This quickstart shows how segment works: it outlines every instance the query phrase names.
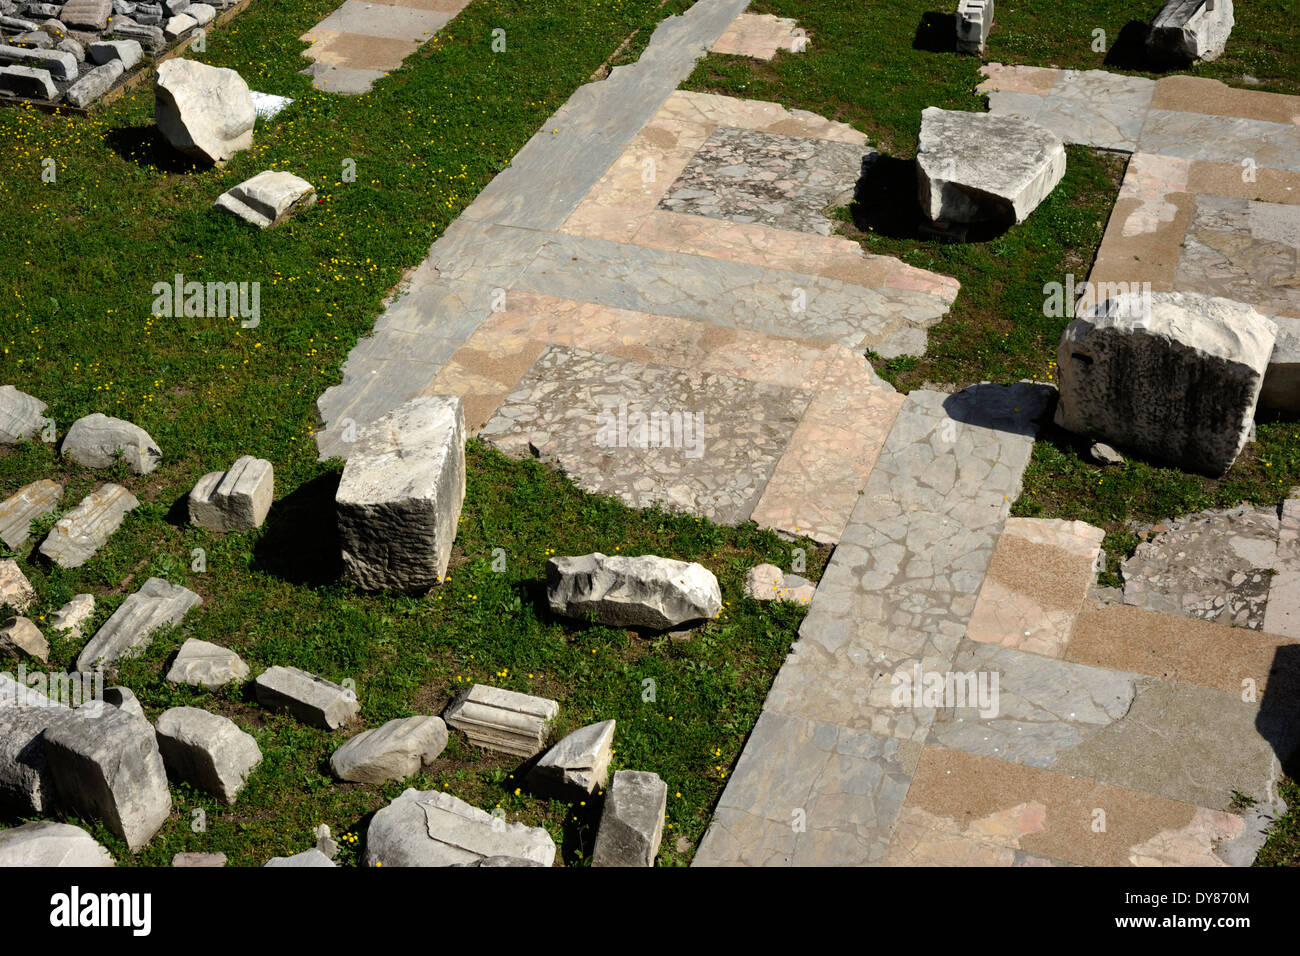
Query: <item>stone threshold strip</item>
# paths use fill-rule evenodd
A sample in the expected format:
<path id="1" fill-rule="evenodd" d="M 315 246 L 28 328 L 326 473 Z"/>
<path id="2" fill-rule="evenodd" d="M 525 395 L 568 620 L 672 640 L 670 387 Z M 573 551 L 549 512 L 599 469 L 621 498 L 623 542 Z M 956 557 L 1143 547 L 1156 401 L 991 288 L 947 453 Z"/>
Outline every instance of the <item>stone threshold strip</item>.
<path id="1" fill-rule="evenodd" d="M 1226 812 L 1237 792 L 1275 809 L 1278 757 L 1296 747 L 1296 719 L 1267 694 L 1268 680 L 1292 682 L 1295 643 L 1132 608 L 1091 606 L 1084 601 L 1099 541 L 1095 530 L 1078 523 L 1006 519 L 1039 424 L 1052 403 L 1051 387 L 1025 384 L 1009 387 L 980 385 L 951 396 L 923 391 L 909 393 L 825 574 L 789 659 L 780 672 L 694 861 L 701 865 L 1247 865 L 1264 839 L 1259 819 Z M 991 698 L 931 698 L 901 691 L 932 675 L 975 675 Z M 1243 700 L 1245 677 L 1263 693 L 1259 700 Z"/>
<path id="2" fill-rule="evenodd" d="M 401 66 L 402 62 L 442 29 L 468 4 L 470 0 L 344 0 L 343 4 L 300 38 L 312 45 L 302 54 L 314 62 L 301 72 L 312 77 L 314 89 L 351 95 L 369 92 L 374 82 Z"/>
<path id="3" fill-rule="evenodd" d="M 726 29 L 743 5 L 732 0 L 701 0 L 685 15 L 664 20 L 640 60 L 580 89 L 443 236 L 345 366 L 343 384 L 327 391 L 318 404 L 327 427 L 316 437 L 322 455 L 348 455 L 347 431 L 418 394 L 457 394 L 465 400 L 469 428 L 511 454 L 544 454 L 590 491 L 615 494 L 634 507 L 657 503 L 732 523 L 745 520 L 830 542 L 837 540 L 901 400 L 858 353 L 869 347 L 888 355 L 923 352 L 927 328 L 942 317 L 959 289 L 956 281 L 864 252 L 850 240 L 833 237 L 823 207 L 854 186 L 867 151 L 863 134 L 812 114 L 763 103 L 674 90 L 702 51 Z M 659 414 L 672 428 L 667 445 L 639 443 L 621 423 Z M 783 180 L 766 165 L 790 153 Z M 618 423 L 614 441 L 602 441 L 603 421 Z M 718 173 L 730 160 L 738 176 Z"/>
<path id="4" fill-rule="evenodd" d="M 1232 88 L 1212 79 L 1174 75 L 1155 80 L 1091 71 L 1082 72 L 990 64 L 980 89 L 990 95 L 990 112 L 1032 120 L 1058 133 L 1066 142 L 1133 153 L 1089 279 L 1098 289 L 1148 285 L 1151 292 L 1184 291 L 1220 296 L 1249 304 L 1279 326 L 1271 364 L 1288 374 L 1271 373 L 1260 404 L 1291 413 L 1300 412 L 1300 289 L 1294 279 L 1300 272 L 1300 97 Z"/>

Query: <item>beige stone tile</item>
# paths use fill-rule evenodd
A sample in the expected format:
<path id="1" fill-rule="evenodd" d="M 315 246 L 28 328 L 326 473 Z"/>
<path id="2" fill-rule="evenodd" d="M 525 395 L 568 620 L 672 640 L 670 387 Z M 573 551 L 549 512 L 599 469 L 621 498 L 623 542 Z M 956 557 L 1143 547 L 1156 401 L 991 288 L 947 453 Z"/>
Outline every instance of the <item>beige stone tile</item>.
<path id="1" fill-rule="evenodd" d="M 789 52 L 803 52 L 805 46 L 797 42 L 795 31 L 797 27 L 795 20 L 777 17 L 773 15 L 742 13 L 728 27 L 709 50 L 716 54 L 742 56 L 763 60 L 771 60 L 779 49 Z"/>
<path id="2" fill-rule="evenodd" d="M 1062 71 L 1056 69 L 989 63 L 981 67 L 980 72 L 987 78 L 976 87 L 982 92 L 997 91 L 1046 95 L 1056 83 Z"/>
<path id="3" fill-rule="evenodd" d="M 718 94 L 677 91 L 669 99 L 665 107 L 681 115 L 690 115 L 691 110 L 706 122 L 714 125 L 768 132 L 778 134 L 866 145 L 866 135 L 845 124 L 830 120 L 807 111 L 789 110 L 776 103 L 754 100 L 743 100 Z"/>
<path id="4" fill-rule="evenodd" d="M 1156 82 L 1151 107 L 1157 109 L 1174 110 L 1229 117 L 1239 117 L 1284 124 L 1300 125 L 1300 96 L 1295 96 L 1230 87 L 1220 81 L 1208 78 L 1183 75 L 1161 77 Z"/>
<path id="5" fill-rule="evenodd" d="M 313 43 L 302 55 L 324 65 L 357 69 L 384 70 L 394 70 L 400 67 L 404 59 L 422 46 L 424 41 L 394 39 L 314 29 L 303 35 L 302 40 Z"/>

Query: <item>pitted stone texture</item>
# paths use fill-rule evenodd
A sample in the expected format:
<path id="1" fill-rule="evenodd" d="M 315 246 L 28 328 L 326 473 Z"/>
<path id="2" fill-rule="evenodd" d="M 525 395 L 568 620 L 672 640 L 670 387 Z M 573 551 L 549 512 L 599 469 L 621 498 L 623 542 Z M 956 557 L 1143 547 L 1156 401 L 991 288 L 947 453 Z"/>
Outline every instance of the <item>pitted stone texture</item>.
<path id="1" fill-rule="evenodd" d="M 554 864 L 556 846 L 543 828 L 530 828 L 518 823 L 509 824 L 446 793 L 408 789 L 385 808 L 376 813 L 367 832 L 365 863 L 370 866 L 448 866 L 477 862 L 485 858 L 502 856 L 525 859 L 546 866 Z"/>
<path id="2" fill-rule="evenodd" d="M 45 755 L 44 735 L 51 728 L 68 722 L 79 723 L 84 719 L 67 706 L 15 681 L 8 673 L 0 672 L 0 810 L 17 815 L 52 814 L 58 807 L 57 794 Z"/>
<path id="3" fill-rule="evenodd" d="M 1060 399 L 1056 414 L 1057 424 L 1075 433 L 1098 437 L 1120 447 L 1187 469 L 1218 477 L 1228 470 L 1247 440 L 1275 336 L 1275 326 L 1249 306 L 1226 299 L 1183 292 L 1141 294 L 1129 292 L 1102 303 L 1068 325 L 1058 347 Z"/>
<path id="4" fill-rule="evenodd" d="M 723 606 L 717 578 L 702 565 L 649 555 L 635 557 L 621 555 L 607 556 L 598 552 L 578 557 L 552 557 L 547 562 L 548 603 L 553 614 L 582 620 L 591 615 L 600 624 L 664 630 L 717 616 Z"/>
<path id="5" fill-rule="evenodd" d="M 86 496 L 77 506 L 57 521 L 39 548 L 39 554 L 63 568 L 79 567 L 91 558 L 121 524 L 127 513 L 139 505 L 139 501 L 123 487 L 113 483 L 107 483 Z"/>
<path id="6" fill-rule="evenodd" d="M 77 659 L 77 669 L 84 672 L 112 668 L 118 659 L 127 654 L 140 653 L 149 646 L 157 632 L 166 627 L 179 625 L 187 613 L 202 602 L 201 597 L 188 589 L 159 578 L 149 578 L 138 591 L 129 596 L 98 630 Z"/>
<path id="7" fill-rule="evenodd" d="M 255 692 L 260 705 L 273 709 L 287 711 L 301 721 L 323 729 L 333 730 L 359 714 L 359 704 L 353 691 L 296 668 L 275 666 L 268 669 L 255 680 Z"/>
<path id="8" fill-rule="evenodd" d="M 1105 531 L 1080 521 L 1009 517 L 998 541 L 966 633 L 970 639 L 1029 651 L 1061 658 L 1095 576 Z"/>
<path id="9" fill-rule="evenodd" d="M 184 642 L 166 676 L 167 681 L 212 689 L 222 687 L 232 682 L 243 682 L 250 673 L 248 665 L 234 652 L 226 648 L 190 637 Z"/>
<path id="10" fill-rule="evenodd" d="M 48 665 L 49 644 L 38 626 L 28 618 L 19 616 L 9 618 L 0 627 L 0 658 L 20 662 L 31 659 Z"/>
<path id="11" fill-rule="evenodd" d="M 261 526 L 271 506 L 274 496 L 274 477 L 271 462 L 243 455 L 227 471 L 208 473 L 202 477 L 188 496 L 190 523 L 216 531 L 240 531 L 251 530 Z"/>
<path id="12" fill-rule="evenodd" d="M 473 745 L 526 757 L 533 756 L 544 748 L 552 721 L 560 708 L 556 701 L 480 684 L 475 685 L 458 695 L 443 713 L 446 724 L 465 733 Z"/>
<path id="13" fill-rule="evenodd" d="M 432 764 L 446 746 L 448 734 L 444 720 L 435 716 L 414 716 L 390 721 L 378 728 L 365 731 L 349 740 L 335 751 L 330 760 L 332 772 L 341 780 L 373 785 L 406 779 Z"/>
<path id="14" fill-rule="evenodd" d="M 1170 522 L 1167 528 L 1141 544 L 1122 565 L 1125 604 L 1165 613 L 1197 618 L 1254 629 L 1263 628 L 1269 595 L 1270 571 L 1279 568 L 1278 553 L 1279 518 L 1275 509 L 1242 506 L 1232 509 L 1201 512 Z"/>
<path id="15" fill-rule="evenodd" d="M 38 399 L 21 391 L 10 385 L 0 386 L 0 444 L 13 444 L 21 441 L 38 437 L 43 431 L 47 420 L 45 416 L 46 404 Z"/>
<path id="16" fill-rule="evenodd" d="M 462 403 L 458 397 L 431 396 L 410 401 L 371 424 L 360 428 L 335 496 L 345 572 L 350 582 L 366 590 L 425 590 L 442 580 L 447 568 L 465 494 L 465 427 Z"/>
<path id="17" fill-rule="evenodd" d="M 70 813 L 100 821 L 124 841 L 134 853 L 148 843 L 168 817 L 172 805 L 164 767 L 152 726 L 144 719 L 115 708 L 105 708 L 96 716 L 61 722 L 45 733 L 45 754 L 61 805 Z"/>
<path id="18" fill-rule="evenodd" d="M 82 627 L 94 613 L 95 601 L 93 594 L 83 593 L 76 595 L 58 611 L 51 616 L 50 625 L 53 629 L 63 632 L 71 639 L 78 640 L 83 636 Z"/>
<path id="19" fill-rule="evenodd" d="M 251 771 L 262 761 L 261 751 L 253 737 L 242 730 L 230 719 L 194 707 L 176 707 L 163 712 L 156 721 L 158 744 L 165 766 L 173 778 L 187 782 L 233 806 Z"/>
<path id="20" fill-rule="evenodd" d="M 919 744 L 764 710 L 758 719 L 693 861 L 698 866 L 858 866 L 879 864 L 884 858 L 893 822 L 903 803 L 920 750 Z"/>
<path id="21" fill-rule="evenodd" d="M 36 592 L 17 563 L 11 559 L 0 559 L 0 606 L 6 605 L 20 612 L 26 611 L 36 599 Z"/>
<path id="22" fill-rule="evenodd" d="M 0 503 L 0 540 L 13 549 L 21 548 L 31 535 L 31 521 L 59 508 L 59 500 L 64 492 L 64 486 L 48 479 L 41 479 L 18 489 L 17 493 Z"/>
<path id="23" fill-rule="evenodd" d="M 664 210 L 744 223 L 755 223 L 826 236 L 833 232 L 833 223 L 824 214 L 829 207 L 847 204 L 863 171 L 865 149 L 856 145 L 719 126 L 712 132 L 658 204 Z"/>
<path id="24" fill-rule="evenodd" d="M 561 798 L 584 799 L 607 782 L 616 722 L 612 719 L 583 727 L 569 734 L 557 743 L 534 765 L 527 778 L 529 788 L 540 795 Z"/>
<path id="25" fill-rule="evenodd" d="M 1234 24 L 1233 0 L 1168 0 L 1153 21 L 1146 39 L 1146 48 L 1149 56 L 1158 61 L 1183 64 L 1217 59 L 1223 52 Z"/>
<path id="26" fill-rule="evenodd" d="M 738 523 L 750 517 L 766 482 L 812 396 L 808 391 L 755 383 L 724 374 L 663 368 L 566 347 L 553 346 L 546 349 L 480 432 L 480 437 L 516 458 L 531 453 L 557 465 L 587 492 L 614 495 L 633 508 L 654 505 L 701 514 L 721 523 Z"/>
<path id="27" fill-rule="evenodd" d="M 113 867 L 115 863 L 111 854 L 83 829 L 69 824 L 42 821 L 28 823 L 0 831 L 0 868 L 21 867 Z"/>
<path id="28" fill-rule="evenodd" d="M 157 444 L 144 429 L 126 421 L 95 413 L 79 419 L 73 424 L 64 438 L 60 450 L 63 455 L 86 467 L 98 469 L 112 466 L 120 452 L 129 470 L 136 475 L 149 474 L 161 463 L 162 453 Z"/>
<path id="29" fill-rule="evenodd" d="M 155 82 L 155 120 L 161 133 L 174 148 L 194 158 L 211 163 L 223 162 L 239 151 L 251 147 L 256 113 L 248 85 L 235 70 L 211 66 L 184 58 L 174 58 L 159 65 Z"/>
<path id="30" fill-rule="evenodd" d="M 929 107 L 923 111 L 917 153 L 918 194 L 923 212 L 935 222 L 982 222 L 1021 223 L 1045 199 L 1064 175 L 1066 164 L 1064 145 L 1056 134 L 1034 123 L 1014 118 Z"/>
<path id="31" fill-rule="evenodd" d="M 607 790 L 591 862 L 592 867 L 654 867 L 663 832 L 667 797 L 667 785 L 655 773 L 624 770 L 614 772 L 612 783 Z"/>
<path id="32" fill-rule="evenodd" d="M 214 201 L 214 206 L 225 210 L 263 229 L 279 225 L 300 211 L 316 203 L 316 194 L 313 186 L 304 179 L 284 171 L 268 170 L 254 176 L 222 194 Z"/>

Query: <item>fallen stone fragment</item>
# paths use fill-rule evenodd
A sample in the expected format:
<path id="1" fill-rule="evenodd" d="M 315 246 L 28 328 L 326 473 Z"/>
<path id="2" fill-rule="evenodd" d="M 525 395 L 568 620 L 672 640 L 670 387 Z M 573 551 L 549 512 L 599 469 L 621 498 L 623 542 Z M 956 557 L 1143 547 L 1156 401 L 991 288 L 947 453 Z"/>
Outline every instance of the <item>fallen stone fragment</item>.
<path id="1" fill-rule="evenodd" d="M 1149 293 L 1129 293 L 1096 305 L 1067 326 L 1058 347 L 1059 389 L 1056 424 L 1072 432 L 1095 437 L 1146 457 L 1216 477 L 1227 471 L 1249 438 L 1258 396 L 1274 342 L 1275 326 L 1247 304 L 1190 292 Z"/>
<path id="2" fill-rule="evenodd" d="M 226 210 L 263 229 L 278 225 L 290 218 L 302 209 L 317 202 L 314 187 L 307 181 L 287 172 L 270 170 L 260 173 L 219 196 L 213 205 Z"/>
<path id="3" fill-rule="evenodd" d="M 1124 463 L 1125 459 L 1116 449 L 1104 443 L 1098 442 L 1092 444 L 1089 450 L 1089 456 L 1093 462 L 1103 465 L 1118 465 Z"/>
<path id="4" fill-rule="evenodd" d="M 1258 402 L 1260 407 L 1281 411 L 1291 415 L 1300 414 L 1300 317 L 1269 315 L 1277 330 L 1274 346 L 1265 375 Z"/>
<path id="5" fill-rule="evenodd" d="M 919 200 L 924 214 L 934 222 L 962 223 L 989 222 L 1008 225 L 1023 222 L 1062 179 L 1066 166 L 1066 154 L 1060 137 L 1041 126 L 1019 118 L 930 107 L 923 111 L 916 160 Z"/>
<path id="6" fill-rule="evenodd" d="M 263 867 L 292 867 L 296 868 L 305 867 L 336 867 L 335 863 L 317 848 L 312 848 L 289 857 L 275 857 L 265 863 Z"/>
<path id="7" fill-rule="evenodd" d="M 190 637 L 184 642 L 166 676 L 167 681 L 212 689 L 223 687 L 232 682 L 243 682 L 250 673 L 248 665 L 234 652 L 226 648 Z"/>
<path id="8" fill-rule="evenodd" d="M 269 461 L 243 455 L 226 472 L 212 472 L 205 475 L 196 483 L 188 498 L 190 523 L 219 532 L 251 530 L 261 526 L 271 506 L 274 496 L 273 467 Z"/>
<path id="9" fill-rule="evenodd" d="M 172 867 L 226 867 L 227 859 L 226 854 L 219 852 L 207 853 L 191 852 L 182 852 L 174 855 L 172 862 Z"/>
<path id="10" fill-rule="evenodd" d="M 196 20 L 187 14 L 183 14 L 169 17 L 163 27 L 164 34 L 170 39 L 174 40 L 198 25 Z"/>
<path id="11" fill-rule="evenodd" d="M 265 120 L 271 119 L 293 102 L 292 98 L 252 91 L 250 92 L 258 116 Z"/>
<path id="12" fill-rule="evenodd" d="M 534 766 L 526 778 L 530 788 L 540 795 L 563 799 L 580 799 L 591 794 L 607 782 L 616 722 L 612 719 L 583 727 L 569 734 L 552 747 Z"/>
<path id="13" fill-rule="evenodd" d="M 449 738 L 444 720 L 435 716 L 415 716 L 391 720 L 379 728 L 365 731 L 349 740 L 334 752 L 330 762 L 333 773 L 340 780 L 374 785 L 406 779 L 428 766 L 442 753 Z"/>
<path id="14" fill-rule="evenodd" d="M 51 616 L 50 626 L 55 630 L 65 632 L 70 639 L 79 639 L 83 638 L 82 625 L 93 615 L 95 604 L 94 595 L 87 593 L 76 595 L 58 611 Z"/>
<path id="15" fill-rule="evenodd" d="M 167 14 L 173 16 L 178 15 L 188 10 L 190 6 L 190 0 L 161 0 L 161 5 Z"/>
<path id="16" fill-rule="evenodd" d="M 115 708 L 106 708 L 97 717 L 58 722 L 45 733 L 45 754 L 60 803 L 68 812 L 104 823 L 111 832 L 124 839 L 133 852 L 147 844 L 168 817 L 172 806 L 164 766 L 152 726 L 144 719 Z"/>
<path id="17" fill-rule="evenodd" d="M 44 735 L 52 727 L 64 722 L 81 720 L 72 709 L 32 688 L 23 686 L 6 673 L 0 671 L 0 810 L 17 816 L 48 814 L 57 810 L 57 795 L 45 756 Z"/>
<path id="18" fill-rule="evenodd" d="M 112 0 L 67 0 L 60 10 L 60 20 L 70 27 L 78 27 L 101 32 L 106 29 L 113 14 Z"/>
<path id="19" fill-rule="evenodd" d="M 558 714 L 559 706 L 555 701 L 476 683 L 453 701 L 442 714 L 447 725 L 464 732 L 471 743 L 477 746 L 527 757 L 533 756 L 544 748 L 552 720 Z"/>
<path id="20" fill-rule="evenodd" d="M 376 813 L 367 832 L 365 861 L 368 866 L 401 867 L 435 867 L 477 862 L 485 858 L 501 856 L 524 859 L 546 866 L 553 866 L 556 850 L 554 842 L 545 829 L 505 823 L 504 815 L 493 816 L 444 792 L 408 789 L 386 807 Z"/>
<path id="21" fill-rule="evenodd" d="M 784 601 L 792 603 L 806 604 L 810 602 L 816 590 L 816 585 L 798 575 L 783 573 L 777 566 L 769 564 L 761 564 L 749 569 L 744 580 L 744 592 L 745 596 L 758 601 Z"/>
<path id="22" fill-rule="evenodd" d="M 95 413 L 76 420 L 65 436 L 60 450 L 63 455 L 86 467 L 103 468 L 114 465 L 120 452 L 130 471 L 137 475 L 149 474 L 161 463 L 162 454 L 156 443 L 145 430 L 129 422 Z"/>
<path id="23" fill-rule="evenodd" d="M 45 416 L 46 404 L 10 385 L 0 386 L 0 444 L 11 444 L 38 437 L 42 432 L 47 421 Z"/>
<path id="24" fill-rule="evenodd" d="M 295 668 L 274 665 L 254 680 L 258 702 L 263 706 L 287 711 L 303 722 L 332 731 L 355 717 L 359 711 L 359 704 L 353 691 Z"/>
<path id="25" fill-rule="evenodd" d="M 251 145 L 256 114 L 247 84 L 234 70 L 210 66 L 189 59 L 175 58 L 159 64 L 155 85 L 155 120 L 161 133 L 172 146 L 183 153 L 206 162 L 220 163 Z"/>
<path id="26" fill-rule="evenodd" d="M 1234 23 L 1233 0 L 1168 0 L 1154 19 L 1146 37 L 1147 54 L 1157 63 L 1172 63 L 1186 66 L 1197 61 L 1210 61 L 1218 58 L 1224 51 Z"/>
<path id="27" fill-rule="evenodd" d="M 65 36 L 61 39 L 57 39 L 55 45 L 55 49 L 73 55 L 79 64 L 84 64 L 86 57 L 85 51 L 80 43 L 70 37 Z"/>
<path id="28" fill-rule="evenodd" d="M 316 849 L 328 858 L 332 860 L 336 858 L 340 849 L 338 842 L 333 839 L 328 825 L 320 824 L 312 831 L 317 838 Z"/>
<path id="29" fill-rule="evenodd" d="M 50 645 L 37 625 L 28 618 L 19 616 L 9 618 L 0 628 L 0 658 L 5 658 L 17 662 L 33 659 L 48 665 Z"/>
<path id="30" fill-rule="evenodd" d="M 113 867 L 115 863 L 110 853 L 83 829 L 70 824 L 38 820 L 0 831 L 0 868 L 21 867 Z"/>
<path id="31" fill-rule="evenodd" d="M 24 66 L 15 65 L 0 67 L 0 91 L 15 96 L 51 102 L 57 101 L 61 96 L 48 70 Z"/>
<path id="32" fill-rule="evenodd" d="M 114 22 L 112 30 L 113 35 L 123 38 L 136 40 L 144 47 L 154 52 L 161 51 L 167 44 L 166 36 L 160 26 L 141 23 Z M 157 22 L 161 22 L 160 16 Z"/>
<path id="33" fill-rule="evenodd" d="M 650 555 L 637 557 L 615 556 L 595 553 L 583 556 L 550 558 L 547 564 L 548 601 L 552 612 L 563 617 L 583 619 L 593 616 L 597 623 L 616 626 L 666 630 L 688 622 L 715 618 L 722 608 L 721 593 L 716 577 L 701 565 Z"/>
<path id="34" fill-rule="evenodd" d="M 111 668 L 124 654 L 141 652 L 149 646 L 157 632 L 165 627 L 178 625 L 190 610 L 202 603 L 201 597 L 188 589 L 159 578 L 149 578 L 139 590 L 128 597 L 98 630 L 77 659 L 77 668 L 83 672 Z"/>
<path id="35" fill-rule="evenodd" d="M 128 512 L 138 506 L 138 500 L 124 488 L 114 483 L 107 483 L 90 493 L 72 510 L 59 519 L 40 546 L 39 554 L 63 568 L 80 567 L 102 547 L 121 524 Z"/>
<path id="36" fill-rule="evenodd" d="M 163 7 L 158 4 L 139 4 L 132 17 L 138 24 L 157 28 L 161 26 L 166 16 Z"/>
<path id="37" fill-rule="evenodd" d="M 981 55 L 985 52 L 987 39 L 993 25 L 994 11 L 994 0 L 960 0 L 956 14 L 956 45 L 958 52 Z"/>
<path id="38" fill-rule="evenodd" d="M 549 866 L 533 860 L 516 857 L 502 856 L 490 856 L 472 862 L 452 864 L 453 867 L 497 868 L 502 867 L 514 868 L 519 867 L 528 868 Z"/>
<path id="39" fill-rule="evenodd" d="M 213 21 L 217 14 L 217 10 L 213 6 L 202 3 L 191 3 L 185 10 L 185 14 L 191 17 L 200 25 L 205 25 Z"/>
<path id="40" fill-rule="evenodd" d="M 133 692 L 128 688 L 120 686 L 106 689 L 103 696 L 104 703 L 133 715 L 144 718 L 145 714 L 141 705 Z"/>
<path id="41" fill-rule="evenodd" d="M 65 92 L 65 98 L 72 106 L 83 108 L 98 99 L 111 88 L 124 71 L 121 61 L 114 60 L 88 71 Z"/>
<path id="42" fill-rule="evenodd" d="M 0 45 L 0 60 L 11 63 L 47 71 L 53 79 L 65 81 L 75 79 L 78 74 L 78 66 L 76 58 L 69 53 L 52 49 L 27 48 L 5 45 Z M 54 41 L 45 33 L 39 34 L 50 47 Z"/>
<path id="43" fill-rule="evenodd" d="M 233 805 L 252 771 L 262 761 L 262 754 L 254 738 L 225 717 L 192 707 L 176 707 L 161 713 L 156 722 L 158 744 L 166 768 L 173 778 L 187 782 Z"/>
<path id="44" fill-rule="evenodd" d="M 345 575 L 351 583 L 365 590 L 423 591 L 439 582 L 445 574 L 465 494 L 465 423 L 460 397 L 429 396 L 410 401 L 358 431 L 335 497 Z"/>
<path id="45" fill-rule="evenodd" d="M 11 46 L 21 49 L 48 50 L 53 49 L 54 43 L 53 36 L 38 27 L 36 30 L 11 37 Z"/>
<path id="46" fill-rule="evenodd" d="M 36 592 L 16 562 L 11 559 L 0 559 L 0 606 L 7 605 L 20 612 L 26 611 L 36 599 Z"/>
<path id="47" fill-rule="evenodd" d="M 591 864 L 597 867 L 650 867 L 654 865 L 663 833 L 667 794 L 666 784 L 655 773 L 625 770 L 616 771 L 606 794 Z"/>
<path id="48" fill-rule="evenodd" d="M 120 61 L 125 70 L 129 70 L 141 61 L 144 54 L 140 43 L 135 40 L 110 40 L 93 43 L 87 48 L 87 53 L 90 60 L 97 65 L 102 65 L 114 60 Z"/>

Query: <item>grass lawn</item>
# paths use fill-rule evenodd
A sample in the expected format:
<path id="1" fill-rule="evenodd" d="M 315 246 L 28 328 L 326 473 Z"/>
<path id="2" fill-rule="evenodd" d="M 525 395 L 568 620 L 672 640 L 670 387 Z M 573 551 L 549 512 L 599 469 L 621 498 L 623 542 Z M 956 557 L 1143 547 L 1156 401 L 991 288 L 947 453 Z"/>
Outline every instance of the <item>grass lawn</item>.
<path id="1" fill-rule="evenodd" d="M 953 53 L 951 12 L 936 13 L 930 0 L 864 4 L 850 0 L 757 0 L 750 11 L 795 18 L 810 37 L 808 50 L 766 62 L 712 55 L 698 66 L 687 88 L 777 102 L 848 122 L 867 134 L 871 146 L 882 154 L 854 205 L 838 211 L 841 233 L 855 239 L 869 252 L 896 256 L 915 266 L 954 276 L 963 286 L 949 314 L 931 330 L 925 356 L 887 360 L 871 355 L 878 372 L 902 391 L 931 385 L 950 389 L 981 381 L 1054 380 L 1056 345 L 1069 319 L 1044 316 L 1045 284 L 1088 276 L 1128 161 L 1126 155 L 1069 146 L 1067 172 L 1062 182 L 1026 222 L 999 236 L 963 243 L 941 243 L 923 237 L 915 201 L 915 144 L 924 107 L 986 111 L 988 102 L 977 93 L 980 59 Z M 1258 423 L 1257 437 L 1226 476 L 1214 480 L 1136 461 L 1103 470 L 1086 456 L 1090 442 L 1048 426 L 1037 442 L 1013 514 L 1085 520 L 1104 529 L 1108 565 L 1101 582 L 1118 585 L 1118 565 L 1141 541 L 1136 532 L 1169 517 L 1241 503 L 1278 504 L 1300 481 L 1300 425 L 1276 420 Z M 1163 4 L 1094 0 L 1063 4 L 1000 0 L 986 60 L 1008 63 L 1133 72 L 1135 24 L 1149 21 Z M 1236 24 L 1226 55 L 1191 72 L 1242 87 L 1300 94 L 1300 31 L 1285 0 L 1265 0 L 1236 8 Z M 1269 847 L 1270 859 L 1295 859 L 1296 812 L 1278 830 L 1284 848 Z M 1093 29 L 1106 31 L 1106 52 L 1092 50 Z M 1244 83 L 1243 73 L 1260 80 L 1259 86 Z"/>
<path id="2" fill-rule="evenodd" d="M 332 783 L 325 761 L 348 734 L 319 732 L 255 706 L 243 691 L 208 693 L 164 683 L 164 662 L 187 635 L 232 647 L 255 669 L 283 663 L 356 684 L 366 726 L 411 713 L 439 713 L 455 692 L 474 680 L 560 699 L 559 733 L 597 719 L 618 719 L 615 766 L 659 772 L 671 789 L 662 865 L 688 861 L 803 614 L 802 608 L 762 606 L 739 597 L 743 570 L 763 560 L 791 567 L 792 546 L 771 534 L 626 508 L 576 491 L 555 472 L 471 446 L 466 504 L 450 581 L 425 598 L 362 595 L 340 585 L 331 503 L 341 464 L 315 461 L 316 397 L 333 382 L 351 345 L 371 328 L 385 293 L 551 113 L 632 35 L 642 44 L 658 20 L 689 5 L 677 0 L 514 0 L 474 4 L 368 96 L 345 98 L 310 90 L 297 37 L 337 5 L 336 0 L 258 0 L 209 40 L 204 62 L 237 68 L 254 89 L 296 98 L 225 170 L 194 170 L 160 144 L 152 123 L 153 95 L 147 83 L 89 118 L 49 115 L 30 109 L 0 109 L 0 207 L 7 239 L 0 269 L 3 380 L 46 401 L 62 433 L 77 417 L 95 411 L 130 419 L 148 430 L 164 449 L 165 463 L 147 478 L 113 474 L 144 502 L 92 561 L 77 570 L 44 569 L 18 554 L 41 599 L 31 616 L 47 617 L 76 592 L 97 594 L 96 626 L 151 574 L 200 592 L 205 603 L 121 673 L 153 718 L 166 707 L 191 703 L 229 715 L 255 735 L 266 758 L 233 809 L 176 786 L 174 815 L 150 845 L 133 857 L 101 827 L 90 827 L 123 863 L 167 864 L 176 850 L 224 851 L 235 866 L 310 847 L 315 824 L 350 833 L 406 786 L 445 788 L 471 803 L 550 830 L 569 863 L 591 852 L 592 822 L 586 812 L 517 792 L 517 761 L 470 747 L 456 735 L 431 775 L 381 789 Z M 595 551 L 698 559 L 720 575 L 728 608 L 686 643 L 554 623 L 538 603 L 546 555 Z M 198 478 L 246 453 L 275 463 L 278 502 L 260 531 L 221 537 L 188 527 L 177 504 Z M 219 192 L 266 168 L 287 169 L 315 183 L 323 202 L 281 228 L 263 234 L 209 207 Z M 244 330 L 237 319 L 154 318 L 152 286 L 179 273 L 192 281 L 261 282 L 261 325 Z M 0 449 L 0 495 L 45 476 L 66 482 L 65 510 L 108 475 L 70 466 L 42 444 Z M 52 637 L 52 669 L 70 667 L 80 646 Z M 808 576 L 818 578 L 826 555 L 807 544 Z M 489 52 L 495 27 L 507 30 L 507 52 Z M 56 160 L 56 182 L 40 180 L 46 157 Z M 205 832 L 192 831 L 192 810 L 206 811 Z M 356 182 L 343 182 L 344 160 L 356 161 Z M 204 548 L 206 571 L 194 571 L 193 549 Z M 495 548 L 504 550 L 505 570 L 492 571 Z"/>

